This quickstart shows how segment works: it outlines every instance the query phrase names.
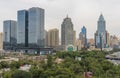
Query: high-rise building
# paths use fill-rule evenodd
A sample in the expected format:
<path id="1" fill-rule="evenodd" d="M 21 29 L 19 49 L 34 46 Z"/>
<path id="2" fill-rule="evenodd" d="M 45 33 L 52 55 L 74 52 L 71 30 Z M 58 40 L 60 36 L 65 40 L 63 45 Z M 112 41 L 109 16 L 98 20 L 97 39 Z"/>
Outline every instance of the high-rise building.
<path id="1" fill-rule="evenodd" d="M 55 48 L 59 46 L 59 30 L 57 29 L 52 29 L 48 31 L 47 34 L 47 43 L 48 47 Z"/>
<path id="2" fill-rule="evenodd" d="M 81 50 L 82 46 L 81 41 L 80 39 L 77 39 L 75 43 L 76 49 L 77 51 Z"/>
<path id="3" fill-rule="evenodd" d="M 110 45 L 110 35 L 108 31 L 106 31 L 106 45 L 107 43 L 106 47 L 109 47 Z"/>
<path id="4" fill-rule="evenodd" d="M 110 39 L 110 47 L 115 48 L 119 45 L 119 41 L 117 36 L 113 35 L 113 37 L 111 34 Z"/>
<path id="5" fill-rule="evenodd" d="M 45 47 L 45 37 L 44 22 L 44 9 L 43 9 L 36 7 L 32 7 L 34 8 L 30 8 L 29 10 L 22 10 L 18 11 L 17 15 L 18 17 L 17 16 L 18 21 L 18 25 L 17 27 L 18 33 L 17 31 L 18 36 L 17 37 L 17 41 L 18 47 L 33 47 L 31 48 L 38 47 Z"/>
<path id="6" fill-rule="evenodd" d="M 3 38 L 3 49 L 12 49 L 16 46 L 17 38 L 17 22 L 12 20 L 6 20 L 5 22 L 4 20 L 3 31 L 3 35 L 4 33 Z"/>
<path id="7" fill-rule="evenodd" d="M 105 48 L 107 43 L 106 38 L 106 23 L 102 14 L 101 14 L 99 18 L 98 23 L 97 30 L 95 34 L 95 44 L 96 48 Z"/>
<path id="8" fill-rule="evenodd" d="M 17 37 L 17 41 L 18 47 L 28 47 L 28 21 L 29 23 L 28 18 L 28 11 L 26 10 L 20 10 L 19 12 L 18 10 L 17 17 L 18 22 L 17 27 L 17 35 L 18 33 Z"/>
<path id="9" fill-rule="evenodd" d="M 72 19 L 67 16 L 64 20 L 61 26 L 61 45 L 64 46 L 64 51 L 65 49 L 65 47 L 69 45 L 73 45 L 73 24 L 71 20 Z"/>
<path id="10" fill-rule="evenodd" d="M 81 40 L 82 47 L 85 47 L 83 48 L 87 47 L 87 31 L 85 27 L 86 26 L 83 26 L 79 35 L 79 39 Z"/>
<path id="11" fill-rule="evenodd" d="M 3 49 L 3 33 L 0 33 L 0 49 Z"/>
<path id="12" fill-rule="evenodd" d="M 45 36 L 44 21 L 44 9 L 36 7 L 32 7 L 34 8 L 30 8 L 29 11 L 28 18 L 29 16 L 28 21 L 29 21 L 28 24 L 28 39 L 29 47 L 45 47 Z"/>
<path id="13" fill-rule="evenodd" d="M 75 47 L 76 41 L 76 31 L 74 29 L 73 34 L 73 44 Z"/>

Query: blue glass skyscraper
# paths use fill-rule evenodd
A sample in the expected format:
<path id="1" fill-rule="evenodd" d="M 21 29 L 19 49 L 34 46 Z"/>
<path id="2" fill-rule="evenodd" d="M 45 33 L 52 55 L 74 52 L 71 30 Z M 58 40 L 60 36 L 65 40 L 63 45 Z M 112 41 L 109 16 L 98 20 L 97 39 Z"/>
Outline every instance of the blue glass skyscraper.
<path id="1" fill-rule="evenodd" d="M 17 28 L 18 30 L 17 35 L 18 33 L 17 40 L 18 47 L 30 47 L 34 48 L 35 47 L 40 47 L 38 48 L 46 46 L 45 45 L 45 36 L 44 32 L 45 34 L 44 25 L 44 9 L 43 9 L 36 7 L 32 7 L 34 8 L 30 8 L 29 10 L 22 10 L 18 11 L 18 19 L 17 17 L 18 21 L 18 25 Z"/>
<path id="2" fill-rule="evenodd" d="M 28 18 L 29 16 L 28 21 L 29 21 L 28 24 L 29 28 L 28 26 L 28 37 L 29 47 L 45 47 L 45 36 L 44 21 L 44 9 L 36 7 L 31 8 L 29 9 L 29 13 Z"/>
<path id="3" fill-rule="evenodd" d="M 17 31 L 18 29 L 17 34 L 18 34 L 17 37 L 17 41 L 18 47 L 28 47 L 28 11 L 26 10 L 20 10 L 19 12 L 18 10 L 17 17 L 18 20 Z"/>
<path id="4" fill-rule="evenodd" d="M 81 40 L 82 47 L 85 47 L 83 48 L 87 47 L 87 31 L 84 25 L 81 29 L 81 31 L 79 35 L 79 39 Z"/>
<path id="5" fill-rule="evenodd" d="M 17 22 L 12 20 L 7 20 L 3 22 L 3 35 L 4 33 L 3 38 L 3 49 L 10 49 L 11 50 L 15 47 L 16 47 L 17 38 L 16 40 L 17 36 Z"/>

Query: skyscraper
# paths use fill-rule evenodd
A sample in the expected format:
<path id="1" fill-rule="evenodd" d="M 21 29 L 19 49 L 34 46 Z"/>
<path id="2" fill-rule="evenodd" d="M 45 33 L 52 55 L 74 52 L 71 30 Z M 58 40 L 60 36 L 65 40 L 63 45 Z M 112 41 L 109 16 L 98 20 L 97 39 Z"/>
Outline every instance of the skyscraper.
<path id="1" fill-rule="evenodd" d="M 106 46 L 107 41 L 106 40 L 106 23 L 102 14 L 101 14 L 99 18 L 98 23 L 97 30 L 95 34 L 95 42 L 96 48 L 105 48 Z"/>
<path id="2" fill-rule="evenodd" d="M 72 19 L 67 16 L 64 20 L 61 26 L 61 45 L 64 46 L 73 45 L 73 24 L 71 20 Z"/>
<path id="3" fill-rule="evenodd" d="M 82 47 L 87 47 L 87 31 L 85 27 L 86 26 L 83 26 L 79 35 L 79 39 L 81 40 Z"/>
<path id="4" fill-rule="evenodd" d="M 48 47 L 50 47 L 55 48 L 59 46 L 59 30 L 57 29 L 52 29 L 48 31 L 47 34 L 47 43 Z"/>
<path id="5" fill-rule="evenodd" d="M 17 37 L 17 41 L 18 47 L 28 47 L 28 11 L 26 10 L 20 10 L 19 12 L 18 10 L 17 17 L 18 22 L 17 29 L 17 35 L 18 33 Z"/>
<path id="6" fill-rule="evenodd" d="M 5 22 L 4 20 L 3 31 L 3 35 L 4 33 L 3 40 L 3 49 L 12 49 L 16 46 L 17 38 L 16 40 L 17 36 L 17 22 L 12 20 L 6 20 Z"/>
<path id="7" fill-rule="evenodd" d="M 0 33 L 0 49 L 4 48 L 3 47 L 3 33 Z"/>
<path id="8" fill-rule="evenodd" d="M 30 8 L 29 11 L 28 18 L 29 16 L 28 21 L 29 21 L 28 24 L 29 25 L 28 30 L 28 35 L 29 47 L 44 47 L 45 45 L 45 36 L 44 21 L 44 9 L 43 9 L 36 7 L 32 7 L 34 8 Z"/>

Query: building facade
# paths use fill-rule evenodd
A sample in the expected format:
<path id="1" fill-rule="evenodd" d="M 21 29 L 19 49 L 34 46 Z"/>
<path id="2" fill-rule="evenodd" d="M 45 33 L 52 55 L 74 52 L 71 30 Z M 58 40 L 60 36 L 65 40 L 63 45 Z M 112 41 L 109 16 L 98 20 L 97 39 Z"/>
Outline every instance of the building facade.
<path id="1" fill-rule="evenodd" d="M 101 14 L 99 18 L 98 23 L 97 30 L 95 34 L 95 44 L 96 48 L 106 48 L 107 41 L 106 36 L 106 21 L 104 19 L 103 15 Z"/>
<path id="2" fill-rule="evenodd" d="M 1 31 L 0 36 L 0 49 L 3 49 L 3 33 Z"/>
<path id="3" fill-rule="evenodd" d="M 57 29 L 52 29 L 48 31 L 47 34 L 47 43 L 48 47 L 55 48 L 59 46 L 59 30 Z"/>
<path id="4" fill-rule="evenodd" d="M 118 48 L 119 42 L 119 40 L 117 36 L 113 35 L 113 37 L 111 34 L 110 39 L 110 47 L 113 48 Z"/>
<path id="5" fill-rule="evenodd" d="M 45 45 L 45 37 L 44 22 L 44 9 L 42 9 L 37 7 L 33 7 L 28 10 L 19 10 L 17 14 L 18 18 L 17 16 L 18 21 L 17 32 L 18 36 L 17 37 L 17 41 L 18 47 L 30 47 L 34 48 L 35 47 L 40 47 L 38 48 L 46 46 Z"/>
<path id="6" fill-rule="evenodd" d="M 79 35 L 79 39 L 81 40 L 82 47 L 87 48 L 87 31 L 85 27 L 86 26 L 83 26 Z"/>
<path id="7" fill-rule="evenodd" d="M 94 39 L 90 38 L 89 40 L 88 38 L 88 42 L 89 46 L 96 44 L 95 43 Z"/>
<path id="8" fill-rule="evenodd" d="M 79 39 L 77 39 L 75 43 L 76 51 L 80 51 L 82 47 L 81 40 Z"/>
<path id="9" fill-rule="evenodd" d="M 66 46 L 70 45 L 74 45 L 73 42 L 73 24 L 71 20 L 72 19 L 67 16 L 64 20 L 61 26 L 61 45 L 64 46 L 64 50 Z"/>
<path id="10" fill-rule="evenodd" d="M 73 44 L 75 47 L 76 41 L 76 31 L 74 29 L 73 34 Z"/>
<path id="11" fill-rule="evenodd" d="M 106 47 L 110 47 L 110 35 L 108 31 L 106 31 L 106 45 L 107 43 Z"/>
<path id="12" fill-rule="evenodd" d="M 28 47 L 28 21 L 29 23 L 28 18 L 28 11 L 26 10 L 21 10 L 17 12 L 17 18 L 18 22 L 17 27 L 17 35 L 18 33 L 17 38 L 17 43 L 18 47 Z"/>
<path id="13" fill-rule="evenodd" d="M 6 20 L 5 22 L 4 20 L 3 27 L 3 35 L 4 33 L 3 40 L 3 49 L 14 49 L 12 48 L 16 47 L 17 39 L 17 22 L 12 20 Z"/>
<path id="14" fill-rule="evenodd" d="M 44 9 L 43 9 L 37 7 L 32 7 L 34 8 L 30 8 L 29 11 L 28 18 L 29 16 L 28 21 L 29 21 L 28 24 L 29 28 L 28 26 L 28 39 L 29 47 L 45 47 L 45 36 L 44 21 Z"/>

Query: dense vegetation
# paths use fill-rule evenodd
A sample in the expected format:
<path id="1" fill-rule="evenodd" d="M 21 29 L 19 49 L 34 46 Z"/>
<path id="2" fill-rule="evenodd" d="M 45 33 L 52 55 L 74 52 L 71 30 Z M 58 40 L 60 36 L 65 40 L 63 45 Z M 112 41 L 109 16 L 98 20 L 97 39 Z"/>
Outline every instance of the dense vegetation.
<path id="1" fill-rule="evenodd" d="M 3 78 L 84 78 L 84 73 L 85 71 L 89 71 L 93 73 L 93 77 L 91 78 L 120 78 L 120 65 L 116 66 L 105 59 L 106 52 L 90 51 L 84 51 L 80 52 L 59 52 L 55 55 L 48 55 L 47 58 L 49 60 L 45 61 L 41 61 L 40 63 L 37 63 L 33 62 L 28 64 L 32 64 L 32 65 L 31 69 L 27 72 L 19 70 L 17 70 L 19 67 L 20 63 L 16 64 L 18 62 L 11 63 L 10 67 L 11 69 L 11 71 L 5 72 L 3 74 Z M 57 58 L 61 58 L 63 61 L 62 60 L 61 63 L 54 62 Z M 81 61 L 76 59 L 76 57 L 81 57 Z M 0 66 L 4 66 L 5 65 L 0 65 Z"/>

